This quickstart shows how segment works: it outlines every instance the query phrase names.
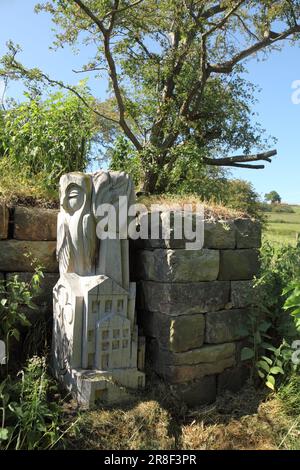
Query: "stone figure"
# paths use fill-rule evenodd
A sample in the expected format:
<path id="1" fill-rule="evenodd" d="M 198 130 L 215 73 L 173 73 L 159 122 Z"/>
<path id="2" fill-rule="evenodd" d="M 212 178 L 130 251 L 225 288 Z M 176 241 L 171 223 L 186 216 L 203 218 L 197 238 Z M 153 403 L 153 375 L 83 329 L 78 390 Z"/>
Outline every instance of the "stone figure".
<path id="1" fill-rule="evenodd" d="M 98 399 L 112 403 L 129 398 L 125 389 L 144 387 L 144 373 L 137 367 L 143 368 L 142 359 L 145 352 L 139 346 L 139 338 L 135 315 L 135 283 L 129 282 L 129 248 L 127 234 L 123 238 L 119 236 L 124 227 L 117 226 L 115 239 L 102 237 L 105 228 L 97 230 L 98 224 L 104 217 L 101 209 L 104 203 L 113 207 L 119 220 L 119 196 L 130 205 L 134 202 L 134 189 L 131 179 L 124 173 L 105 171 L 100 171 L 94 174 L 70 173 L 63 176 L 60 181 L 60 212 L 58 218 L 58 230 L 57 253 L 59 262 L 60 278 L 54 289 L 53 363 L 55 375 L 77 398 L 83 404 L 90 406 Z"/>
<path id="2" fill-rule="evenodd" d="M 79 173 L 69 173 L 61 177 L 60 184 L 60 212 L 58 216 L 57 252 L 60 274 L 67 273 L 75 273 L 79 275 L 86 275 L 95 274 L 96 238 L 95 225 L 95 221 L 91 212 L 92 190 L 92 179 L 90 175 Z"/>

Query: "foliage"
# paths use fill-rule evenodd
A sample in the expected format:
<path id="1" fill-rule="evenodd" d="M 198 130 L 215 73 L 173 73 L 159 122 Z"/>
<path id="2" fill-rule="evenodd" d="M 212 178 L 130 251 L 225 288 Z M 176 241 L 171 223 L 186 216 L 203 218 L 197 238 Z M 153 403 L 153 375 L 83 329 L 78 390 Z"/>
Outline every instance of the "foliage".
<path id="1" fill-rule="evenodd" d="M 26 282 L 20 280 L 18 275 L 13 276 L 12 278 L 6 281 L 0 280 L 0 339 L 4 340 L 6 344 L 8 360 L 9 360 L 9 352 L 10 338 L 13 337 L 18 341 L 20 340 L 20 327 L 30 327 L 30 322 L 26 315 L 26 309 L 35 309 L 37 308 L 32 299 L 37 292 L 39 291 L 41 279 L 43 275 L 40 267 L 36 267 L 30 283 Z"/>
<path id="2" fill-rule="evenodd" d="M 142 175 L 141 161 L 140 160 L 137 153 L 129 141 L 122 136 L 119 136 L 114 143 L 114 145 L 109 149 L 108 153 L 108 157 L 110 162 L 109 166 L 111 170 L 118 171 L 123 171 L 127 173 L 132 177 L 136 187 L 139 187 L 141 183 Z"/>
<path id="3" fill-rule="evenodd" d="M 281 203 L 281 198 L 279 194 L 275 191 L 274 190 L 270 192 L 265 194 L 265 200 L 272 203 L 273 204 L 277 203 Z"/>
<path id="4" fill-rule="evenodd" d="M 300 281 L 299 276 L 296 280 L 292 280 L 283 291 L 283 295 L 287 297 L 286 298 L 283 308 L 290 313 L 290 314 L 294 319 L 294 321 L 297 332 L 300 332 Z"/>
<path id="5" fill-rule="evenodd" d="M 300 28 L 298 24 L 300 13 L 298 0 L 284 2 L 264 0 L 245 2 L 230 0 L 219 1 L 169 0 L 143 0 L 129 3 L 125 0 L 104 1 L 96 0 L 56 0 L 36 5 L 36 10 L 50 13 L 56 29 L 54 48 L 70 46 L 77 51 L 81 44 L 93 44 L 95 53 L 82 68 L 81 73 L 89 73 L 95 78 L 109 81 L 108 101 L 96 105 L 85 103 L 113 132 L 114 136 L 123 134 L 136 150 L 143 170 L 144 190 L 151 193 L 164 190 L 165 178 L 174 171 L 182 156 L 186 155 L 186 161 L 193 164 L 189 157 L 192 152 L 200 165 L 227 166 L 251 165 L 256 160 L 270 161 L 270 156 L 245 155 L 253 148 L 257 150 L 265 148 L 266 143 L 259 125 L 255 124 L 252 110 L 255 103 L 253 86 L 244 79 L 242 74 L 245 59 L 263 51 L 267 53 L 280 46 L 285 38 L 298 41 Z M 47 85 L 75 91 L 73 87 L 53 78 L 36 68 L 28 69 L 16 59 L 20 48 L 9 42 L 8 53 L 2 58 L 0 75 L 11 80 L 22 79 L 36 90 Z M 235 151 L 241 148 L 244 154 L 233 159 L 227 157 L 228 151 Z"/>
<path id="6" fill-rule="evenodd" d="M 85 169 L 89 162 L 92 139 L 96 128 L 96 123 L 91 112 L 77 97 L 70 93 L 66 95 L 60 91 L 43 100 L 40 95 L 34 96 L 26 94 L 27 100 L 18 105 L 16 103 L 7 110 L 2 113 L 0 136 L 0 146 L 3 150 L 1 164 L 15 175 L 21 173 L 23 178 L 27 179 L 38 178 L 46 189 L 51 190 L 56 188 L 58 180 L 62 173 L 72 171 L 81 171 Z M 87 91 L 84 87 L 80 87 L 81 92 L 90 100 Z"/>
<path id="7" fill-rule="evenodd" d="M 1 370 L 2 379 L 0 386 L 0 408 L 2 416 L 0 432 L 0 449 L 47 449 L 62 444 L 64 435 L 70 431 L 63 422 L 61 416 L 61 405 L 53 399 L 53 395 L 57 390 L 52 380 L 47 376 L 46 358 L 33 356 L 22 370 L 15 377 L 14 372 L 15 367 L 11 367 L 10 374 L 7 367 L 4 379 L 5 369 Z M 38 309 L 33 302 L 34 297 L 39 291 L 40 283 L 43 275 L 40 268 L 36 267 L 30 282 L 22 282 L 17 275 L 7 281 L 5 286 L 1 280 L 0 287 L 0 338 L 6 342 L 8 360 L 10 349 L 9 337 L 13 337 L 19 342 L 22 327 L 31 328 L 36 328 L 36 322 L 33 326 L 27 318 L 27 309 Z M 70 429 L 75 426 L 76 422 L 70 424 Z M 40 330 L 35 333 L 41 334 Z"/>
<path id="8" fill-rule="evenodd" d="M 282 384 L 278 391 L 278 396 L 281 400 L 284 408 L 287 413 L 292 416 L 296 416 L 299 420 L 300 412 L 300 376 L 297 374 L 293 374 L 286 383 Z"/>
<path id="9" fill-rule="evenodd" d="M 63 422 L 60 415 L 61 409 L 58 403 L 54 401 L 50 397 L 56 389 L 52 380 L 47 376 L 46 363 L 46 359 L 35 356 L 28 360 L 27 364 L 23 370 L 19 372 L 19 379 L 14 381 L 9 377 L 0 384 L 0 398 L 2 402 L 2 428 L 0 432 L 0 448 L 11 449 L 17 450 L 22 449 L 32 450 L 37 449 L 48 449 L 52 448 L 62 441 L 63 435 Z"/>
<path id="10" fill-rule="evenodd" d="M 229 180 L 225 186 L 222 195 L 221 202 L 230 208 L 238 210 L 243 211 L 253 217 L 262 221 L 264 220 L 263 214 L 261 212 L 261 206 L 259 200 L 259 195 L 255 191 L 253 186 L 250 182 L 238 179 L 233 180 Z"/>
<path id="11" fill-rule="evenodd" d="M 281 375 L 284 380 L 297 369 L 297 364 L 293 363 L 292 356 L 294 350 L 292 346 L 300 331 L 300 326 L 296 309 L 293 315 L 284 312 L 292 306 L 296 306 L 295 301 L 299 292 L 295 288 L 295 281 L 299 279 L 300 269 L 300 246 L 275 246 L 265 243 L 261 250 L 261 273 L 255 284 L 256 306 L 249 315 L 249 321 L 250 345 L 242 350 L 242 360 L 252 360 L 260 378 L 264 379 L 267 386 L 273 390 Z"/>

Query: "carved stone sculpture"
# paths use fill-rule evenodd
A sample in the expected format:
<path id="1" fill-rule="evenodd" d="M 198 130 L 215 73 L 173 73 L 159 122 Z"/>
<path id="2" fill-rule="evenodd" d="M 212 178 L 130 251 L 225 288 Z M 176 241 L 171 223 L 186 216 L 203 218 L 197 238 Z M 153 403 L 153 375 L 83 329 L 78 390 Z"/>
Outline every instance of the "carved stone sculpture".
<path id="1" fill-rule="evenodd" d="M 60 212 L 58 218 L 58 230 L 57 253 L 59 262 L 60 278 L 54 289 L 53 363 L 55 375 L 77 398 L 80 403 L 91 406 L 99 399 L 110 403 L 129 398 L 127 389 L 135 389 L 144 387 L 144 373 L 138 369 L 143 369 L 143 345 L 143 338 L 139 338 L 135 315 L 135 283 L 129 282 L 129 249 L 128 240 L 118 236 L 119 226 L 115 238 L 102 239 L 98 224 L 103 216 L 100 209 L 102 204 L 110 204 L 115 208 L 118 220 L 119 196 L 127 197 L 128 205 L 134 203 L 134 189 L 131 179 L 124 173 L 101 171 L 94 174 L 70 173 L 63 176 L 60 181 Z"/>

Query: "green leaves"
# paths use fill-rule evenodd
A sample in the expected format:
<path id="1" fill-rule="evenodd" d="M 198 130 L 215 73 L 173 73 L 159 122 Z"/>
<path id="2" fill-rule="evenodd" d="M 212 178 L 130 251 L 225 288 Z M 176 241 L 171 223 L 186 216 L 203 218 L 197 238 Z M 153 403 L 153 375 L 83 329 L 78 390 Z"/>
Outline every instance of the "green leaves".
<path id="1" fill-rule="evenodd" d="M 20 280 L 17 274 L 5 282 L 0 280 L 0 339 L 6 340 L 9 358 L 9 340 L 11 336 L 18 341 L 20 340 L 20 326 L 28 328 L 31 324 L 25 312 L 28 309 L 36 309 L 36 306 L 32 300 L 33 296 L 37 293 L 37 289 L 40 283 L 42 274 L 41 273 L 40 268 L 37 268 L 30 283 L 21 281 Z"/>
<path id="2" fill-rule="evenodd" d="M 91 141 L 95 134 L 97 127 L 94 114 L 82 102 L 78 97 L 70 93 L 66 95 L 60 92 L 49 95 L 44 101 L 39 95 L 27 94 L 27 101 L 9 108 L 8 111 L 2 112 L 3 118 L 0 125 L 0 150 L 2 145 L 4 155 L 12 165 L 16 166 L 18 172 L 22 172 L 28 178 L 42 174 L 45 187 L 52 189 L 56 188 L 59 177 L 63 172 L 78 171 L 84 171 L 90 159 Z M 77 87 L 79 93 L 89 102 L 94 102 L 88 93 L 87 87 Z"/>
<path id="3" fill-rule="evenodd" d="M 241 352 L 241 360 L 244 361 L 254 358 L 255 354 L 254 350 L 248 347 L 244 347 Z"/>

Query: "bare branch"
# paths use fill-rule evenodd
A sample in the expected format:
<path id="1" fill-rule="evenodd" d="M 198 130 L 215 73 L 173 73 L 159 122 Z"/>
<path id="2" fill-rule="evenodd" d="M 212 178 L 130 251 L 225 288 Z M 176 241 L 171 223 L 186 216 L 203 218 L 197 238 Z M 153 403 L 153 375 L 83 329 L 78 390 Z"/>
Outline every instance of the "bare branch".
<path id="1" fill-rule="evenodd" d="M 227 7 L 226 6 L 222 6 L 221 3 L 218 4 L 212 7 L 200 14 L 200 18 L 208 19 L 216 15 L 225 11 Z"/>
<path id="2" fill-rule="evenodd" d="M 125 11 L 138 5 L 144 1 L 145 0 L 137 0 L 131 4 L 119 9 L 116 8 L 107 13 L 106 14 L 102 19 L 102 22 L 110 16 L 121 13 Z"/>
<path id="3" fill-rule="evenodd" d="M 218 29 L 220 29 L 225 25 L 228 20 L 244 2 L 244 0 L 241 0 L 237 2 L 237 3 L 222 19 L 222 20 L 217 23 L 209 30 L 205 32 L 205 33 L 201 36 L 206 37 L 211 34 Z"/>
<path id="4" fill-rule="evenodd" d="M 203 162 L 209 165 L 218 166 L 223 166 L 238 167 L 254 169 L 262 169 L 266 167 L 263 165 L 257 165 L 245 164 L 246 162 L 261 161 L 265 161 L 271 163 L 271 158 L 277 154 L 277 150 L 273 150 L 265 152 L 251 155 L 242 155 L 231 157 L 227 157 L 215 159 L 206 157 L 204 157 Z"/>
<path id="5" fill-rule="evenodd" d="M 254 33 L 253 33 L 247 25 L 243 18 L 238 14 L 235 11 L 234 16 L 238 18 L 238 19 L 241 23 L 244 29 L 250 37 L 251 37 L 259 41 L 259 37 Z"/>
<path id="6" fill-rule="evenodd" d="M 96 71 L 104 71 L 108 70 L 104 67 L 92 67 L 90 68 L 85 68 L 81 70 L 78 70 L 72 69 L 72 72 L 78 74 L 82 73 L 86 73 Z"/>
<path id="7" fill-rule="evenodd" d="M 75 2 L 85 13 L 99 28 L 103 36 L 104 46 L 104 52 L 105 56 L 108 66 L 109 70 L 109 74 L 113 87 L 118 107 L 119 113 L 119 124 L 128 138 L 133 143 L 137 150 L 141 150 L 142 146 L 128 125 L 125 118 L 125 105 L 123 99 L 121 90 L 119 84 L 117 70 L 115 62 L 111 52 L 110 45 L 110 34 L 113 28 L 114 24 L 114 15 L 112 15 L 110 24 L 109 29 L 105 28 L 101 20 L 99 20 L 87 6 L 80 0 L 74 0 Z M 114 5 L 118 5 L 118 0 L 116 0 Z"/>
<path id="8" fill-rule="evenodd" d="M 106 34 L 106 29 L 104 26 L 103 22 L 93 14 L 93 12 L 80 0 L 73 0 L 84 13 L 96 24 L 104 36 L 105 32 Z"/>
<path id="9" fill-rule="evenodd" d="M 235 65 L 244 59 L 267 47 L 272 45 L 277 42 L 283 40 L 296 33 L 300 33 L 300 24 L 290 28 L 281 33 L 276 33 L 272 32 L 269 36 L 247 48 L 235 55 L 229 60 L 222 63 L 212 65 L 208 64 L 208 68 L 210 72 L 221 73 L 231 73 Z"/>
<path id="10" fill-rule="evenodd" d="M 112 122 L 116 124 L 120 124 L 118 120 L 99 112 L 95 107 L 91 106 L 87 100 L 81 94 L 77 89 L 59 80 L 52 79 L 48 75 L 44 73 L 39 71 L 37 79 L 41 79 L 48 83 L 52 86 L 57 86 L 61 88 L 69 91 L 75 95 L 85 106 L 98 116 L 104 119 Z M 24 76 L 30 78 L 32 77 L 32 70 L 26 68 L 20 64 L 14 59 L 13 59 L 10 64 L 13 69 L 15 73 L 11 74 L 14 79 L 18 79 Z"/>

